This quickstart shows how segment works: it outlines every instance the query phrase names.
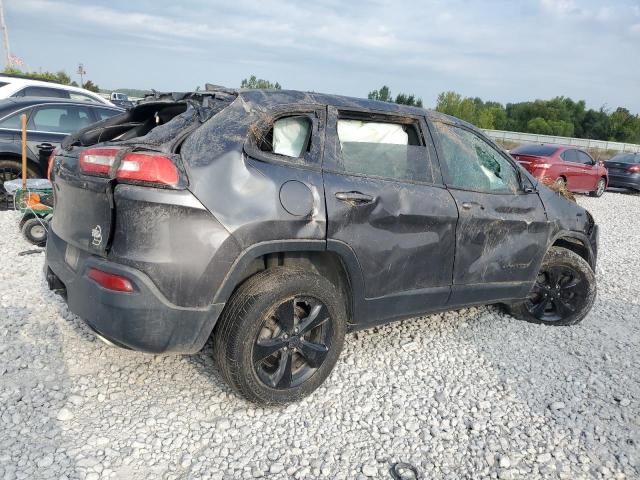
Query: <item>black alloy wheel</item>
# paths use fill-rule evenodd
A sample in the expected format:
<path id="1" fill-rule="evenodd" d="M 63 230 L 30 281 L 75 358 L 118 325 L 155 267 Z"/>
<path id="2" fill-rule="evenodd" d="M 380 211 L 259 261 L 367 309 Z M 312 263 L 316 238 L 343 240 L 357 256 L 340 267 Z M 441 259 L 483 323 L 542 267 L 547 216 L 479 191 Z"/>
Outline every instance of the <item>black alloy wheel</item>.
<path id="1" fill-rule="evenodd" d="M 534 286 L 525 303 L 527 309 L 532 316 L 544 322 L 552 322 L 559 321 L 579 311 L 579 306 L 586 300 L 589 288 L 586 282 L 582 280 L 577 272 L 565 266 L 550 266 L 539 273 Z"/>
<path id="2" fill-rule="evenodd" d="M 259 379 L 270 388 L 285 389 L 301 385 L 323 364 L 331 347 L 332 323 L 327 307 L 319 300 L 311 297 L 294 297 L 284 301 L 264 321 L 253 347 L 253 359 L 255 371 Z"/>
<path id="3" fill-rule="evenodd" d="M 245 281 L 233 294 L 226 304 L 213 333 L 215 358 L 223 378 L 236 392 L 257 403 L 267 405 L 284 404 L 297 401 L 310 394 L 320 386 L 330 374 L 340 355 L 347 329 L 346 303 L 342 292 L 328 279 L 306 268 L 277 266 L 257 273 Z"/>
<path id="4" fill-rule="evenodd" d="M 594 272 L 588 262 L 577 253 L 562 247 L 551 247 L 546 254 L 534 283 L 527 297 L 522 300 L 510 302 L 504 305 L 512 316 L 529 322 L 557 326 L 575 325 L 585 318 L 593 306 L 597 295 L 597 284 Z"/>

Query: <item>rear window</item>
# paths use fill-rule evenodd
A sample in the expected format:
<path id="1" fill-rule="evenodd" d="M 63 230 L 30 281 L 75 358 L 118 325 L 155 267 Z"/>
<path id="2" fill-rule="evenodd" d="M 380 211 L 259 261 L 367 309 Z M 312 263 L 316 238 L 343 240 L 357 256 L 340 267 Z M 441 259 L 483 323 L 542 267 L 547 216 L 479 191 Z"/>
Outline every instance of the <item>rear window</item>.
<path id="1" fill-rule="evenodd" d="M 511 150 L 510 151 L 511 154 L 516 154 L 538 156 L 542 156 L 547 157 L 552 155 L 558 150 L 558 146 L 540 145 L 524 145 Z"/>
<path id="2" fill-rule="evenodd" d="M 1 121 L 0 122 L 0 128 L 15 129 L 21 129 L 21 116 L 24 112 L 29 118 L 30 109 L 25 111 L 21 111 L 10 116 Z"/>
<path id="3" fill-rule="evenodd" d="M 625 153 L 616 155 L 609 160 L 607 161 L 612 162 L 624 163 L 635 164 L 640 163 L 640 154 L 628 154 L 630 153 L 624 154 Z"/>
<path id="4" fill-rule="evenodd" d="M 342 167 L 347 173 L 401 180 L 418 181 L 432 183 L 434 180 L 431 161 L 428 148 L 421 144 L 416 124 L 400 124 L 350 119 L 338 119 L 337 129 L 342 155 Z"/>
<path id="5" fill-rule="evenodd" d="M 15 93 L 12 97 L 42 97 L 65 98 L 69 99 L 69 95 L 68 91 L 60 89 L 34 86 L 30 86 L 23 89 Z"/>

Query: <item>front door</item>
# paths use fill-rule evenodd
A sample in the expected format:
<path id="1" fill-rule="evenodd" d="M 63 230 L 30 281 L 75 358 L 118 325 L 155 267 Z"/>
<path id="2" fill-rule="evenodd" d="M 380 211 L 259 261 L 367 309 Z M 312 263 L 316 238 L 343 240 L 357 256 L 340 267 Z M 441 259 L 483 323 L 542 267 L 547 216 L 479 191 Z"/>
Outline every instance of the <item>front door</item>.
<path id="1" fill-rule="evenodd" d="M 596 184 L 600 179 L 600 175 L 598 175 L 598 166 L 591 156 L 590 156 L 585 152 L 578 150 L 577 152 L 582 172 L 582 190 L 589 192 L 596 190 Z"/>
<path id="2" fill-rule="evenodd" d="M 354 258 L 362 278 L 350 279 L 356 284 L 355 322 L 369 324 L 429 311 L 445 305 L 449 296 L 453 264 L 455 225 L 457 221 L 457 208 L 451 196 L 442 184 L 430 135 L 423 118 L 337 110 L 330 107 L 323 167 L 328 222 L 327 241 L 329 250 L 348 251 Z"/>
<path id="3" fill-rule="evenodd" d="M 544 255 L 550 232 L 550 228 L 541 201 L 536 193 L 522 188 L 518 167 L 505 155 L 475 132 L 462 126 L 441 122 L 434 122 L 444 180 L 455 200 L 459 213 L 459 220 L 456 230 L 456 247 L 452 295 L 449 304 L 453 306 L 520 298 L 526 296 L 534 281 Z"/>

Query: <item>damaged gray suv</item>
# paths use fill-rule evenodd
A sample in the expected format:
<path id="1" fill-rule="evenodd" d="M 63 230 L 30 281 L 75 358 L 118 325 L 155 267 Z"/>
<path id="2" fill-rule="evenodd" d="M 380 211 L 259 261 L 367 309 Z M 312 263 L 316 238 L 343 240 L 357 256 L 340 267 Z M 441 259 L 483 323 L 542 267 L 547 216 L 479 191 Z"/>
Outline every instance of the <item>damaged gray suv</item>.
<path id="1" fill-rule="evenodd" d="M 236 391 L 252 401 L 268 404 L 291 402 L 308 395 L 326 379 L 338 359 L 346 332 L 443 310 L 483 304 L 503 304 L 516 318 L 549 325 L 570 325 L 581 321 L 593 306 L 596 293 L 595 271 L 598 229 L 587 211 L 540 184 L 480 131 L 460 120 L 419 108 L 337 96 L 290 91 L 232 90 L 209 86 L 206 91 L 177 94 L 153 94 L 128 111 L 84 129 L 66 139 L 55 157 L 51 173 L 56 205 L 47 247 L 46 275 L 50 288 L 64 294 L 71 311 L 82 317 L 101 339 L 121 347 L 148 352 L 196 353 L 212 338 L 216 360 L 224 378 Z"/>

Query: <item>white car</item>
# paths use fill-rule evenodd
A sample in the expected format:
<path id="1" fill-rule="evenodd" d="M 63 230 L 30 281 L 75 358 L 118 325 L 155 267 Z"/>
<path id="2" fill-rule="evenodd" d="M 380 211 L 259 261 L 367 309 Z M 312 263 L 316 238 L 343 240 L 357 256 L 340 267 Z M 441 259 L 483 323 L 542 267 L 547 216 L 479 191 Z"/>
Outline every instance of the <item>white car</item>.
<path id="1" fill-rule="evenodd" d="M 53 82 L 42 81 L 10 76 L 0 75 L 0 100 L 13 97 L 49 97 L 60 98 L 98 103 L 113 106 L 111 102 L 98 94 L 81 88 L 61 84 Z"/>

